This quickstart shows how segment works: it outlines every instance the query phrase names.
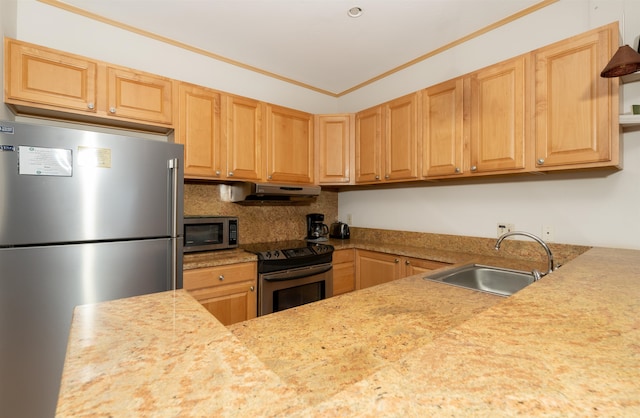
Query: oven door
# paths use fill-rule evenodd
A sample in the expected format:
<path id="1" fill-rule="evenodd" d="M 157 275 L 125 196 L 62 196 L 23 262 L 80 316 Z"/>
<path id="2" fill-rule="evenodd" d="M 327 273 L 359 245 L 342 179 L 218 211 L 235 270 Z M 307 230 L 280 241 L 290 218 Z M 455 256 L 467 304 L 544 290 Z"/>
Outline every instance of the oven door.
<path id="1" fill-rule="evenodd" d="M 324 299 L 333 296 L 333 275 L 331 262 L 316 265 L 262 274 L 259 275 L 258 298 L 258 315 L 260 316 Z"/>

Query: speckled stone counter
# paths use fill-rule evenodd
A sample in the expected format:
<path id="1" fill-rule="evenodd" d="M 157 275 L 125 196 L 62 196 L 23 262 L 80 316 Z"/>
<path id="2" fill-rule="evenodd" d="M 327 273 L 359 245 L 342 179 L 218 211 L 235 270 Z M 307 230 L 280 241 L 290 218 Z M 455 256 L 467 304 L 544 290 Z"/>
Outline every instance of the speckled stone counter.
<path id="1" fill-rule="evenodd" d="M 236 249 L 190 253 L 183 256 L 183 269 L 186 270 L 209 267 L 214 267 L 222 265 L 233 264 L 246 262 L 257 261 L 257 256 L 253 254 L 243 251 L 242 249 L 236 248 Z"/>
<path id="2" fill-rule="evenodd" d="M 182 290 L 80 307 L 75 311 L 57 413 L 59 417 L 94 416 L 477 416 L 640 416 L 640 251 L 594 248 L 570 261 L 559 270 L 508 298 L 499 298 L 438 283 L 426 282 L 415 276 L 259 318 L 226 329 Z"/>
<path id="3" fill-rule="evenodd" d="M 230 331 L 269 368 L 298 390 L 299 395 L 309 405 L 316 404 L 414 350 L 426 346 L 440 333 L 464 322 L 476 314 L 501 301 L 502 297 L 431 282 L 415 276 L 318 302 L 311 308 L 305 305 L 229 326 Z"/>
<path id="4" fill-rule="evenodd" d="M 279 377 L 269 370 L 220 323 L 183 290 L 179 290 L 77 307 L 73 319 L 56 416 L 61 417 L 172 417 L 255 416 L 288 414 L 305 406 L 298 400 L 295 389 L 282 383 Z"/>

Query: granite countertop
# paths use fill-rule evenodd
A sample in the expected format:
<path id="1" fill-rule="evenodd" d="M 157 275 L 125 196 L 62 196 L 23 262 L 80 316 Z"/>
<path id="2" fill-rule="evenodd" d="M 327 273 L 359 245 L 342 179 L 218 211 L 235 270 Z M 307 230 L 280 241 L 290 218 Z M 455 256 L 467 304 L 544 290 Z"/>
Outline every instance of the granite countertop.
<path id="1" fill-rule="evenodd" d="M 225 328 L 184 291 L 167 292 L 79 307 L 75 310 L 57 412 L 57 417 L 96 416 L 472 416 L 518 415 L 572 416 L 639 416 L 640 408 L 640 251 L 602 248 L 593 248 L 566 264 L 560 269 L 507 299 L 425 280 L 414 276 L 247 321 Z"/>

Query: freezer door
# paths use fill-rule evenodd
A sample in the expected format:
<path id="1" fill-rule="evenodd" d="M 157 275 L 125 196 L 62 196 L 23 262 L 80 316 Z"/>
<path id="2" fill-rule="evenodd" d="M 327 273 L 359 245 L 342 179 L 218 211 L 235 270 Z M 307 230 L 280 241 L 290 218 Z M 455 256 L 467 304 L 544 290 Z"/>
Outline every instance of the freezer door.
<path id="1" fill-rule="evenodd" d="M 168 290 L 171 286 L 171 265 L 173 245 L 181 242 L 174 239 L 156 239 L 150 240 L 23 248 L 0 248 L 0 374 L 0 417 L 54 417 L 73 309 L 77 305 Z M 180 273 L 178 277 L 180 288 L 182 280 L 182 263 L 175 267 Z"/>
<path id="2" fill-rule="evenodd" d="M 173 208 L 177 215 L 178 231 L 182 231 L 183 203 L 183 145 L 151 140 L 72 129 L 4 122 L 0 122 L 0 247 L 47 243 L 60 243 L 173 236 Z M 178 181 L 174 182 L 173 173 L 177 173 Z"/>

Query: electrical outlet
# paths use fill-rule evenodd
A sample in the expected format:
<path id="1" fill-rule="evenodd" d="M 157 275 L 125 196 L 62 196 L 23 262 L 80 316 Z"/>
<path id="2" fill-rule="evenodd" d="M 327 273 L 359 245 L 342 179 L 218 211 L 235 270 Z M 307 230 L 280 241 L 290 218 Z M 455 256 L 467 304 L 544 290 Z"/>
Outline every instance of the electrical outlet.
<path id="1" fill-rule="evenodd" d="M 510 232 L 515 231 L 515 225 L 510 223 L 498 223 L 497 226 L 497 236 L 499 237 L 506 233 Z"/>
<path id="2" fill-rule="evenodd" d="M 543 225 L 542 228 L 542 239 L 547 242 L 554 242 L 554 227 L 550 225 Z"/>
<path id="3" fill-rule="evenodd" d="M 352 217 L 352 213 L 351 215 L 350 213 L 346 215 L 346 222 L 348 225 L 352 225 L 353 220 Z"/>

